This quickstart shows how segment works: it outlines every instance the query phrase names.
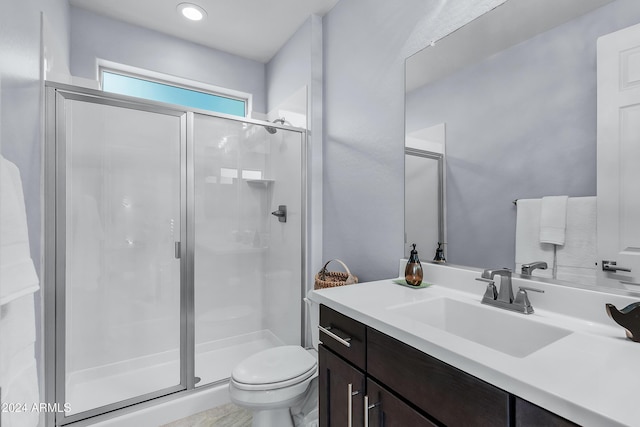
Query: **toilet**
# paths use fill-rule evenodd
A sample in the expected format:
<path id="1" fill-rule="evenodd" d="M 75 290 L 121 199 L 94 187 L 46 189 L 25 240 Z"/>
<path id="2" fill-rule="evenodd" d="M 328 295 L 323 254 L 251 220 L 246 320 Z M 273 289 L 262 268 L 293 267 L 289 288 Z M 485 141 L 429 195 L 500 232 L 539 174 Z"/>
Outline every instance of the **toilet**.
<path id="1" fill-rule="evenodd" d="M 233 369 L 229 385 L 230 398 L 232 402 L 253 412 L 253 427 L 277 426 L 282 427 L 294 427 L 292 410 L 298 412 L 302 411 L 310 414 L 299 413 L 295 415 L 297 420 L 303 420 L 299 425 L 318 425 L 312 420 L 317 414 L 317 384 L 318 368 L 317 363 L 318 327 L 318 305 L 305 298 L 309 312 L 313 349 L 306 349 L 297 345 L 286 345 L 263 350 L 243 360 Z"/>

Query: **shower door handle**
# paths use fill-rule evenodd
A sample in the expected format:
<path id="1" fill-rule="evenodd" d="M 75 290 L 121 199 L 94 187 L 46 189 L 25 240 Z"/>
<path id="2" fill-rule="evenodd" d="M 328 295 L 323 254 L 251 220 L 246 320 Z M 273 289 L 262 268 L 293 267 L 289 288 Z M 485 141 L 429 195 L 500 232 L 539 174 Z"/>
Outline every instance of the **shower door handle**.
<path id="1" fill-rule="evenodd" d="M 174 255 L 176 259 L 180 259 L 181 257 L 181 242 L 177 241 L 175 242 L 174 243 Z"/>

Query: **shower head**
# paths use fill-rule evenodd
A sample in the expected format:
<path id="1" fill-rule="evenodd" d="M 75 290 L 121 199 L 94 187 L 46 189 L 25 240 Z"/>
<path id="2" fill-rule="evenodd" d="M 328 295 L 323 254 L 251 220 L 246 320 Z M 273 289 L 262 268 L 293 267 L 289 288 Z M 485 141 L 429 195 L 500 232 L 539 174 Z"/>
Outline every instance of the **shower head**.
<path id="1" fill-rule="evenodd" d="M 275 134 L 277 132 L 277 128 L 276 128 L 269 126 L 265 126 L 265 128 L 267 131 L 267 132 L 271 134 Z M 285 123 L 285 119 L 283 118 L 279 118 L 272 121 L 274 123 L 279 123 L 284 125 Z"/>

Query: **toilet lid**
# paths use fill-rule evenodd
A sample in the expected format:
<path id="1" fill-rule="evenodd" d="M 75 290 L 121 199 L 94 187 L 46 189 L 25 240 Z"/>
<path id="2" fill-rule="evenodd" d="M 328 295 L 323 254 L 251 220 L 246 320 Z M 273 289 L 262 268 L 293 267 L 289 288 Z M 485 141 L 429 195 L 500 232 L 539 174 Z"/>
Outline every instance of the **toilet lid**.
<path id="1" fill-rule="evenodd" d="M 237 382 L 247 384 L 270 384 L 283 382 L 300 376 L 314 369 L 317 363 L 316 360 L 310 353 L 300 346 L 295 346 L 282 346 L 264 350 L 249 357 L 238 364 L 234 369 L 232 373 L 232 379 Z"/>

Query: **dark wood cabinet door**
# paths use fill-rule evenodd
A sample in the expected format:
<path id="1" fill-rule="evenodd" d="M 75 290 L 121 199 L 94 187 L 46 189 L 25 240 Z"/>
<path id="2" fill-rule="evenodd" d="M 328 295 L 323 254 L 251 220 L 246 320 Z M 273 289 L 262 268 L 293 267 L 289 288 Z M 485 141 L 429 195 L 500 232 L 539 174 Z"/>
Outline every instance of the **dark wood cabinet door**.
<path id="1" fill-rule="evenodd" d="M 367 333 L 367 375 L 378 381 L 386 387 L 435 419 L 439 422 L 451 427 L 460 426 L 488 427 L 509 426 L 509 397 L 508 393 L 438 360 L 412 347 L 369 327 Z"/>
<path id="2" fill-rule="evenodd" d="M 321 427 L 345 427 L 349 426 L 358 427 L 363 426 L 364 412 L 363 402 L 365 393 L 365 377 L 364 373 L 355 368 L 338 356 L 334 354 L 323 345 L 320 345 L 318 350 L 319 358 L 319 415 Z"/>
<path id="3" fill-rule="evenodd" d="M 518 427 L 578 427 L 578 425 L 546 410 L 518 397 L 515 397 L 515 426 Z"/>
<path id="4" fill-rule="evenodd" d="M 435 424 L 371 379 L 367 379 L 368 415 L 368 427 L 438 427 Z"/>

